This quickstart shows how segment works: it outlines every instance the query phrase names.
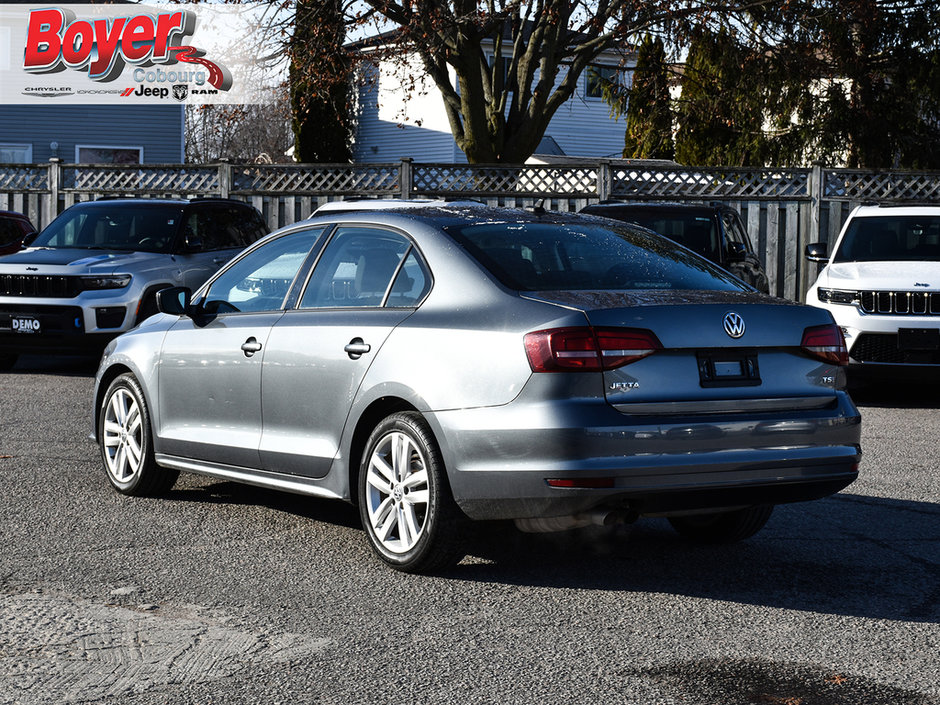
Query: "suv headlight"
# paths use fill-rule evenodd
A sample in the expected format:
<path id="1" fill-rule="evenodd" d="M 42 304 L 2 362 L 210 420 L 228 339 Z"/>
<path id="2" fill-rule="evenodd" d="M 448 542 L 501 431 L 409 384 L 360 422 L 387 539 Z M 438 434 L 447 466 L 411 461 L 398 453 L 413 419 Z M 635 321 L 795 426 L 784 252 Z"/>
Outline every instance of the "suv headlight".
<path id="1" fill-rule="evenodd" d="M 823 302 L 837 304 L 852 305 L 859 303 L 859 292 L 855 291 L 851 291 L 825 288 L 820 287 L 817 290 L 818 299 Z"/>
<path id="2" fill-rule="evenodd" d="M 117 289 L 126 287 L 130 282 L 132 277 L 128 274 L 120 275 L 85 276 L 80 277 L 83 290 L 92 290 Z"/>

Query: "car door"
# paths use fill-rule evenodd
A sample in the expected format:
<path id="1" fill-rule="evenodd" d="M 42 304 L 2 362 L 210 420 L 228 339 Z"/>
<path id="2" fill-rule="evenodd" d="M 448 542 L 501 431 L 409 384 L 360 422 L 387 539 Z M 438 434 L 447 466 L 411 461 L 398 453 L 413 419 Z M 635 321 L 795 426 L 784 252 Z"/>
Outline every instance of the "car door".
<path id="1" fill-rule="evenodd" d="M 163 343 L 158 372 L 161 447 L 168 454 L 229 465 L 257 468 L 260 464 L 258 451 L 261 433 L 261 379 L 262 363 L 272 327 L 283 314 L 284 300 L 323 228 L 309 228 L 290 233 L 268 242 L 248 253 L 220 274 L 211 284 L 191 315 L 182 317 L 170 328 Z"/>
<path id="2" fill-rule="evenodd" d="M 264 424 L 261 442 L 261 460 L 266 470 L 316 477 L 324 477 L 338 451 L 340 438 L 353 400 L 365 374 L 391 331 L 411 314 L 430 288 L 430 275 L 410 240 L 401 234 L 377 227 L 340 226 L 324 249 L 297 307 L 278 320 L 271 332 L 262 372 L 262 409 Z"/>

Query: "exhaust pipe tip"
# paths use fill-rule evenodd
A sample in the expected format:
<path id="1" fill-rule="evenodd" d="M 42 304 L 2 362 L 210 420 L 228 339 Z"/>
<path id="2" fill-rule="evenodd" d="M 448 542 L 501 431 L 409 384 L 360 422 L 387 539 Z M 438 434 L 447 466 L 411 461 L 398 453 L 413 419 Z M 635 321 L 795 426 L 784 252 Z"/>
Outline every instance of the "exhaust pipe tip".
<path id="1" fill-rule="evenodd" d="M 523 518 L 514 520 L 516 527 L 520 530 L 527 533 L 549 533 L 565 531 L 590 526 L 603 526 L 608 527 L 634 523 L 638 518 L 638 513 L 627 510 L 593 510 L 589 512 L 566 516 Z"/>

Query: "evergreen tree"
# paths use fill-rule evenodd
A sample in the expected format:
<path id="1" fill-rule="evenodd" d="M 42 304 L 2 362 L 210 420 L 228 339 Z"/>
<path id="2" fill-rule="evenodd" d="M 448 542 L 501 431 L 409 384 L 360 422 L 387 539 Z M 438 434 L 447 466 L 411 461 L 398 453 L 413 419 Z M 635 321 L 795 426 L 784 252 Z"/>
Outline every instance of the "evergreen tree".
<path id="1" fill-rule="evenodd" d="M 345 26 L 341 0 L 297 0 L 294 31 L 289 44 L 292 127 L 295 138 L 295 158 L 302 163 L 345 163 L 351 160 L 351 112 L 349 102 L 350 62 L 344 50 Z"/>
<path id="2" fill-rule="evenodd" d="M 653 158 L 672 159 L 674 155 L 672 115 L 668 82 L 669 78 L 669 68 L 662 39 L 646 35 L 640 46 L 631 88 L 627 92 L 629 100 L 626 113 L 626 130 L 623 157 L 648 159 Z"/>

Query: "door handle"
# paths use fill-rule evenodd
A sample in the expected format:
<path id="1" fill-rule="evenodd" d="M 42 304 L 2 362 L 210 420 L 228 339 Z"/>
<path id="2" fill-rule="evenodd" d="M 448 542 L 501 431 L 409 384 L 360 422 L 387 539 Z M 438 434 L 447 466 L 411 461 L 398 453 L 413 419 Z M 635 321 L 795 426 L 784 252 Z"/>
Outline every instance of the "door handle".
<path id="1" fill-rule="evenodd" d="M 371 346 L 363 341 L 362 339 L 357 337 L 350 341 L 344 348 L 344 350 L 352 360 L 359 359 L 362 355 L 371 351 Z"/>
<path id="2" fill-rule="evenodd" d="M 246 357 L 250 357 L 262 349 L 262 345 L 254 337 L 250 337 L 241 345 L 241 349 L 243 350 Z"/>
<path id="3" fill-rule="evenodd" d="M 223 257 L 217 257 L 212 260 L 215 265 L 220 266 L 229 260 Z"/>

